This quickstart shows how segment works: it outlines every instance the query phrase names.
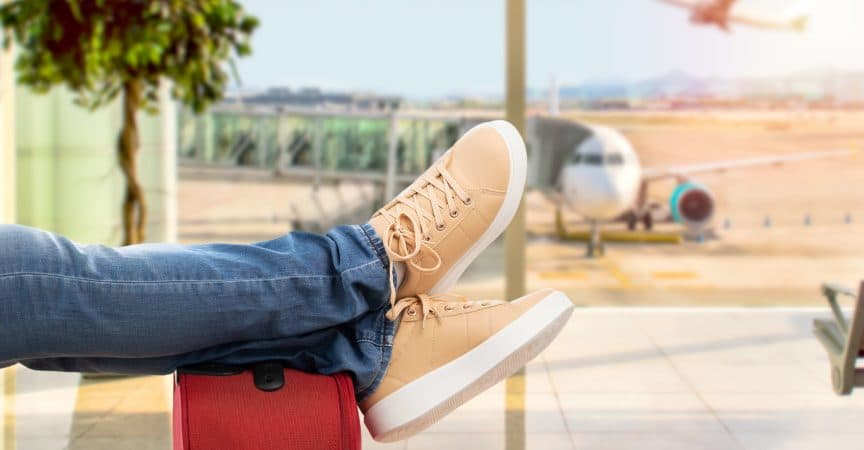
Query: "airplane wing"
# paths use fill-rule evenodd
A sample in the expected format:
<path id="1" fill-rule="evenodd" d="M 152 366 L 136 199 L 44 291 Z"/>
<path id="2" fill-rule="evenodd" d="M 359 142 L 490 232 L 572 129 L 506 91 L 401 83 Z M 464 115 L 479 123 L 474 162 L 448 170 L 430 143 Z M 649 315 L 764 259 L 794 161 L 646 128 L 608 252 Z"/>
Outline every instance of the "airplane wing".
<path id="1" fill-rule="evenodd" d="M 806 28 L 808 21 L 808 16 L 802 15 L 785 20 L 773 20 L 749 15 L 732 13 L 728 19 L 728 21 L 759 28 L 772 29 L 780 29 L 785 30 L 790 29 L 799 32 L 803 32 Z"/>
<path id="2" fill-rule="evenodd" d="M 715 172 L 722 172 L 735 169 L 771 165 L 780 165 L 789 162 L 852 156 L 856 151 L 849 149 L 832 149 L 834 150 L 819 151 L 782 155 L 778 155 L 747 159 L 725 161 L 663 168 L 647 168 L 643 170 L 643 179 L 649 182 L 668 178 L 685 177 L 692 174 Z"/>
<path id="3" fill-rule="evenodd" d="M 805 3 L 799 3 L 791 10 L 795 13 L 786 13 L 779 19 L 756 15 L 747 13 L 733 9 L 728 10 L 722 23 L 727 23 L 731 22 L 758 28 L 772 29 L 793 30 L 799 32 L 803 32 L 806 28 L 809 18 L 804 9 Z M 694 11 L 711 4 L 705 0 L 657 0 L 657 1 L 674 6 Z M 727 0 L 721 0 L 725 4 L 717 6 L 721 8 L 731 8 L 731 1 Z M 725 25 L 720 27 L 725 29 Z"/>
<path id="4" fill-rule="evenodd" d="M 663 3 L 669 4 L 673 6 L 682 7 L 682 8 L 691 9 L 704 3 L 703 1 L 695 0 L 657 0 Z"/>

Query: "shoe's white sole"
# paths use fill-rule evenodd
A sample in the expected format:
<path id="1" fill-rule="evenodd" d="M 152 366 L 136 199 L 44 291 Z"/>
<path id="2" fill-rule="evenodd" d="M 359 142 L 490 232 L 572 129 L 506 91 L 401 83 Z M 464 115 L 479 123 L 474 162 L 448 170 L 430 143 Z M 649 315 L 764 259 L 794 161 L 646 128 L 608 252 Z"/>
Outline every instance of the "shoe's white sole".
<path id="1" fill-rule="evenodd" d="M 404 386 L 373 405 L 364 415 L 364 422 L 375 441 L 390 442 L 405 439 L 427 428 L 464 403 L 517 371 L 549 345 L 562 329 L 571 315 L 574 308 L 570 299 L 564 293 L 554 291 L 518 318 L 475 348 L 447 364 L 434 370 Z"/>
<path id="2" fill-rule="evenodd" d="M 497 120 L 480 124 L 468 131 L 466 135 L 482 127 L 491 127 L 501 136 L 507 145 L 509 157 L 509 176 L 507 189 L 503 203 L 491 224 L 477 240 L 451 267 L 429 291 L 429 293 L 439 293 L 448 292 L 458 280 L 468 267 L 496 238 L 502 234 L 512 220 L 520 204 L 525 188 L 527 173 L 527 156 L 524 141 L 516 128 L 508 122 L 503 120 Z"/>

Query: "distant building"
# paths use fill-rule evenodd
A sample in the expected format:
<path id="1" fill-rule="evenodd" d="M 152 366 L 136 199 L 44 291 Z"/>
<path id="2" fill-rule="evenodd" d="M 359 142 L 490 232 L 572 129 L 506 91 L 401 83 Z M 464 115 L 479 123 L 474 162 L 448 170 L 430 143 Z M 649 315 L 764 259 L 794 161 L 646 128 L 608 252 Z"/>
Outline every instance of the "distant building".
<path id="1" fill-rule="evenodd" d="M 864 107 L 864 72 L 811 71 L 776 77 L 722 78 L 707 78 L 692 76 L 682 72 L 674 72 L 664 76 L 636 82 L 620 81 L 600 81 L 560 87 L 562 101 L 576 101 L 580 107 L 588 109 L 666 108 L 679 109 L 710 108 L 851 108 Z"/>
<path id="2" fill-rule="evenodd" d="M 275 109 L 295 107 L 323 109 L 331 109 L 351 111 L 374 111 L 379 112 L 394 111 L 400 108 L 402 97 L 359 93 L 348 93 L 324 92 L 317 88 L 303 88 L 294 90 L 286 87 L 272 87 L 263 92 L 246 95 L 235 95 L 225 99 L 222 104 L 235 105 L 239 104 L 271 107 Z"/>

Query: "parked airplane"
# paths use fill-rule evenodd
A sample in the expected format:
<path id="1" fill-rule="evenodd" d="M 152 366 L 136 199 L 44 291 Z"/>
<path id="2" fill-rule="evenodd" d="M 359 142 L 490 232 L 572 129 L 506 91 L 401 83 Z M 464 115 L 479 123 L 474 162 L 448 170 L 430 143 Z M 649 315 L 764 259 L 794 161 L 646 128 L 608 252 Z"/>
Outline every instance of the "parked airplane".
<path id="1" fill-rule="evenodd" d="M 804 11 L 801 3 L 796 4 L 791 10 L 779 18 L 765 17 L 739 11 L 733 7 L 736 0 L 658 0 L 664 3 L 691 10 L 691 22 L 702 25 L 715 25 L 728 32 L 730 22 L 760 28 L 789 30 L 802 32 L 807 28 L 808 16 Z"/>
<path id="2" fill-rule="evenodd" d="M 591 237 L 588 244 L 588 255 L 603 254 L 603 247 L 599 227 L 603 222 L 626 221 L 629 229 L 634 230 L 641 221 L 646 230 L 651 230 L 655 221 L 665 219 L 684 224 L 691 234 L 700 234 L 710 225 L 715 212 L 715 200 L 707 187 L 694 181 L 691 176 L 699 173 L 720 172 L 740 168 L 822 158 L 851 156 L 852 150 L 831 150 L 708 163 L 656 169 L 642 168 L 638 156 L 629 141 L 617 130 L 607 127 L 581 124 L 585 128 L 584 138 L 567 154 L 558 156 L 561 168 L 557 180 L 558 194 L 554 198 L 559 207 L 566 206 L 585 217 L 591 223 Z M 648 188 L 652 182 L 672 178 L 678 182 L 669 199 L 668 211 L 661 211 L 662 206 L 648 201 Z"/>

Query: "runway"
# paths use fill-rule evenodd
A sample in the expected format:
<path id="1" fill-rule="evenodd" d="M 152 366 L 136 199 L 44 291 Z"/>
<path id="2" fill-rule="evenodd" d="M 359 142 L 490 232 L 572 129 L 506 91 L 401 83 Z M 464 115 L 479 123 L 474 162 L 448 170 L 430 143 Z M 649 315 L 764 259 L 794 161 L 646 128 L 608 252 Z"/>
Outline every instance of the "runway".
<path id="1" fill-rule="evenodd" d="M 552 287 L 567 292 L 577 304 L 591 306 L 764 306 L 823 305 L 818 288 L 823 281 L 835 281 L 855 287 L 864 277 L 864 225 L 851 224 L 819 227 L 794 226 L 723 231 L 718 239 L 703 243 L 689 242 L 680 245 L 607 243 L 607 253 L 604 258 L 590 259 L 585 257 L 585 244 L 580 242 L 561 242 L 552 238 L 532 239 L 527 246 L 528 290 Z M 503 249 L 499 242 L 473 264 L 454 290 L 469 296 L 496 297 L 503 295 Z"/>

